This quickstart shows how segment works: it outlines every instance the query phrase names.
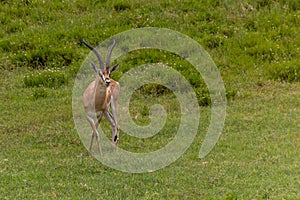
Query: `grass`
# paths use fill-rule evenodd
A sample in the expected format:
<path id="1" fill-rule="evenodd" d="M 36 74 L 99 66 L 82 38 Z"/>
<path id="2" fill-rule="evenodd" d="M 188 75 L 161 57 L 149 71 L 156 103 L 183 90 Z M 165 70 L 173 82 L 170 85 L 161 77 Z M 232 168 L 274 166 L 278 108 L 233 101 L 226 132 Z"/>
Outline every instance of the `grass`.
<path id="1" fill-rule="evenodd" d="M 60 1 L 2 1 L 0 7 L 0 82 L 1 88 L 0 119 L 0 199 L 7 199 L 172 199 L 299 199 L 300 175 L 299 149 L 300 145 L 299 124 L 300 107 L 299 64 L 299 29 L 300 5 L 298 1 L 253 0 L 227 1 L 210 0 L 205 2 L 191 1 L 176 2 L 168 1 L 102 1 L 88 2 L 83 0 L 66 2 Z M 195 40 L 209 52 L 220 71 L 225 84 L 228 97 L 227 114 L 223 134 L 211 153 L 203 159 L 198 158 L 199 150 L 210 121 L 209 99 L 203 99 L 207 93 L 203 81 L 197 78 L 191 66 L 182 59 L 169 53 L 152 50 L 133 52 L 118 60 L 120 66 L 113 78 L 118 79 L 128 70 L 138 65 L 151 62 L 160 62 L 173 67 L 186 77 L 197 92 L 198 102 L 204 101 L 201 107 L 201 122 L 196 138 L 184 155 L 171 165 L 158 171 L 144 174 L 132 174 L 120 172 L 103 165 L 91 156 L 84 147 L 75 129 L 72 114 L 72 91 L 74 78 L 81 64 L 90 51 L 79 42 L 83 35 L 91 44 L 98 44 L 107 38 L 125 30 L 147 26 L 162 27 L 182 32 Z M 174 137 L 173 131 L 178 127 L 178 110 L 171 108 L 178 103 L 174 96 L 165 88 L 149 84 L 135 93 L 131 102 L 131 114 L 137 124 L 145 124 L 149 122 L 148 114 L 149 106 L 162 101 L 168 113 L 168 122 L 162 131 L 150 139 L 138 139 L 121 132 L 120 146 L 134 152 L 148 152 L 163 146 Z M 109 130 L 108 123 L 103 123 L 104 130 Z"/>

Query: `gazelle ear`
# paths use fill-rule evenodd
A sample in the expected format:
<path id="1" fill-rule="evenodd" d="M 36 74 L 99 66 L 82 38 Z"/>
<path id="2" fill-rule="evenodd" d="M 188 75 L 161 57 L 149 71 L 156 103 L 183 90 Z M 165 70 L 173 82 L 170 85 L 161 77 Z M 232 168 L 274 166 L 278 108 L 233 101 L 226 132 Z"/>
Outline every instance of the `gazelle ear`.
<path id="1" fill-rule="evenodd" d="M 90 66 L 94 71 L 96 73 L 98 73 L 97 69 L 94 63 L 92 62 L 91 61 Z"/>
<path id="2" fill-rule="evenodd" d="M 97 75 L 99 75 L 103 80 L 103 74 L 101 70 L 98 71 L 94 63 L 92 62 L 91 61 L 90 66 L 94 71 Z"/>
<path id="3" fill-rule="evenodd" d="M 117 69 L 119 65 L 120 64 L 115 64 L 114 66 L 109 69 L 110 74 L 111 73 Z"/>

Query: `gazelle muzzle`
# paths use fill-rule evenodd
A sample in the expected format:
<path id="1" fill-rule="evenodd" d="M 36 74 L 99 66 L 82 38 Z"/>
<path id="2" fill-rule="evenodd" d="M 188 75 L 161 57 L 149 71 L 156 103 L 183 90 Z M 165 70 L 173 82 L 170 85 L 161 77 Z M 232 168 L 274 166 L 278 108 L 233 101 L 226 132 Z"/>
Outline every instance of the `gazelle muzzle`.
<path id="1" fill-rule="evenodd" d="M 105 83 L 107 87 L 109 86 L 111 81 L 110 80 L 109 78 L 105 78 Z"/>

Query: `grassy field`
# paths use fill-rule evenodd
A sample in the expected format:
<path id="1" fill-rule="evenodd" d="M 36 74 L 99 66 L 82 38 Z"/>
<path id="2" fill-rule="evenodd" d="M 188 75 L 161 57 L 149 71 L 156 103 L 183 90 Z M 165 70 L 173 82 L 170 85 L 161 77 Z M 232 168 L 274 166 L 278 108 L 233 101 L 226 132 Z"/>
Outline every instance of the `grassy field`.
<path id="1" fill-rule="evenodd" d="M 246 0 L 171 1 L 167 0 L 157 1 L 133 1 L 117 0 L 79 1 L 3 0 L 0 5 L 0 83 L 1 87 L 0 120 L 0 199 L 49 199 L 53 198 L 66 199 L 300 199 L 300 70 L 300 2 L 295 0 Z M 105 166 L 91 156 L 83 145 L 75 128 L 72 113 L 72 91 L 76 73 L 90 51 L 80 43 L 82 35 L 92 44 L 99 44 L 104 40 L 122 31 L 142 27 L 162 27 L 178 31 L 189 36 L 203 46 L 215 61 L 224 81 L 228 98 L 226 119 L 223 134 L 211 153 L 203 159 L 198 158 L 199 151 L 210 120 L 210 104 L 203 81 L 195 77 L 191 66 L 183 60 L 173 55 L 151 50 L 133 52 L 118 60 L 120 67 L 113 77 L 118 80 L 126 71 L 140 64 L 155 62 L 169 64 L 185 76 L 191 83 L 196 91 L 201 112 L 201 120 L 198 133 L 190 148 L 176 162 L 165 168 L 151 173 L 137 174 L 124 173 Z M 151 85 L 136 92 L 132 101 L 131 111 L 137 123 L 144 124 L 149 123 L 148 112 L 151 104 L 163 101 L 171 121 L 164 129 L 153 138 L 145 139 L 138 139 L 121 132 L 120 137 L 120 147 L 135 152 L 147 152 L 162 147 L 174 137 L 173 131 L 178 127 L 178 110 L 171 108 L 179 102 L 166 89 Z M 108 128 L 108 124 L 104 122 L 103 127 Z"/>

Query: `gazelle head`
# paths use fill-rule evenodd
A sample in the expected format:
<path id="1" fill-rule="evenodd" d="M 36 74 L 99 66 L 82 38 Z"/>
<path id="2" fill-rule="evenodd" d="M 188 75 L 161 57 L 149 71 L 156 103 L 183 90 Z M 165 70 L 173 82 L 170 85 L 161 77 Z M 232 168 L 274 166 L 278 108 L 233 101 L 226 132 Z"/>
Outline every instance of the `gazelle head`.
<path id="1" fill-rule="evenodd" d="M 118 68 L 118 64 L 116 64 L 112 66 L 110 66 L 110 60 L 112 51 L 115 45 L 115 39 L 113 42 L 108 51 L 107 57 L 106 59 L 106 63 L 105 65 L 101 55 L 100 54 L 97 50 L 97 49 L 92 46 L 85 41 L 83 37 L 82 40 L 82 42 L 89 48 L 94 52 L 98 59 L 99 64 L 99 68 L 98 70 L 96 66 L 92 61 L 90 64 L 91 67 L 97 75 L 98 79 L 105 84 L 107 88 L 110 84 L 110 74 Z"/>

